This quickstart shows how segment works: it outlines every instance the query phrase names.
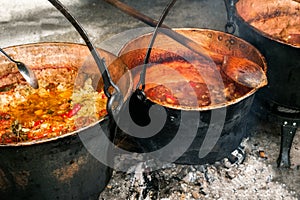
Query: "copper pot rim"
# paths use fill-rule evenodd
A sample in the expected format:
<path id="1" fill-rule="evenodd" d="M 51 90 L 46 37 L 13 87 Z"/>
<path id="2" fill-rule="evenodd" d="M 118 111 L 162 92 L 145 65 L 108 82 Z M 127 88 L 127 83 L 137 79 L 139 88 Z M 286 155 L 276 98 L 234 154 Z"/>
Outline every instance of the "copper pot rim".
<path id="1" fill-rule="evenodd" d="M 100 118 L 100 119 L 93 123 L 89 124 L 89 125 L 76 130 L 59 136 L 48 138 L 35 140 L 31 141 L 27 141 L 14 143 L 10 143 L 4 144 L 6 143 L 0 143 L 0 147 L 20 147 L 25 146 L 23 147 L 29 146 L 36 145 L 53 142 L 57 141 L 63 138 L 80 136 L 79 135 L 80 133 L 86 130 L 94 127 L 98 125 L 99 126 L 103 121 L 108 120 L 109 116 L 107 113 L 106 115 Z M 37 46 L 57 46 L 84 47 L 88 48 L 85 44 L 68 42 L 37 42 L 35 43 L 29 43 L 17 45 L 9 46 L 2 48 L 5 50 L 13 48 Z M 130 91 L 132 87 L 132 78 L 130 73 L 127 73 L 129 77 L 130 81 L 130 85 L 128 90 L 125 96 L 124 95 L 124 99 L 128 98 Z M 114 58 L 119 59 L 117 56 L 110 52 L 106 50 L 99 48 L 95 48 L 105 52 L 111 56 L 116 57 Z"/>
<path id="2" fill-rule="evenodd" d="M 189 107 L 185 106 L 183 107 L 179 105 L 179 106 L 170 105 L 170 104 L 166 105 L 160 104 L 159 105 L 169 108 L 177 110 L 190 111 L 211 111 L 219 109 L 222 109 L 232 105 L 236 104 L 253 95 L 260 88 L 253 88 L 248 92 L 244 95 L 238 98 L 222 103 L 220 103 L 212 105 L 196 107 Z M 263 64 L 263 66 L 261 66 L 266 73 L 267 69 L 267 66 L 265 58 L 253 45 L 243 39 L 228 33 L 227 33 L 217 30 L 202 28 L 172 28 L 172 30 L 179 31 L 191 31 L 195 32 L 196 31 L 201 33 L 208 32 L 212 32 L 229 36 L 243 43 L 252 48 L 261 60 Z M 129 41 L 121 47 L 120 51 L 118 53 L 119 58 L 129 45 L 140 40 L 145 37 L 150 37 L 152 34 L 152 32 L 148 33 L 146 33 L 139 36 Z M 153 103 L 158 104 L 158 103 L 153 101 L 148 98 L 146 99 Z M 134 49 L 129 49 L 132 50 L 136 50 Z"/>

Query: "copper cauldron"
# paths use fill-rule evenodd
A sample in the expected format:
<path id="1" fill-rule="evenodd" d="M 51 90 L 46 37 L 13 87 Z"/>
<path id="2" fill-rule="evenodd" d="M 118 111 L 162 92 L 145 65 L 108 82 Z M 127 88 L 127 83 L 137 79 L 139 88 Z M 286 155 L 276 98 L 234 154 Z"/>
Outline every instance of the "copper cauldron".
<path id="1" fill-rule="evenodd" d="M 260 88 L 248 88 L 234 82 L 223 74 L 220 68 L 220 62 L 212 66 L 207 65 L 207 61 L 175 41 L 163 34 L 159 34 L 154 43 L 146 73 L 145 91 L 147 99 L 143 105 L 128 101 L 130 115 L 135 123 L 139 124 L 143 128 L 139 129 L 130 122 L 119 128 L 119 139 L 121 147 L 130 150 L 129 144 L 134 144 L 134 151 L 141 152 L 146 152 L 154 158 L 164 161 L 188 164 L 195 164 L 212 163 L 230 155 L 232 151 L 236 149 L 245 135 L 245 123 L 255 92 Z M 236 56 L 250 60 L 256 63 L 266 72 L 267 67 L 263 56 L 250 44 L 234 36 L 218 31 L 202 29 L 183 28 L 174 30 L 198 43 L 205 48 L 223 55 Z M 129 68 L 133 74 L 135 86 L 138 80 L 141 68 L 143 64 L 147 48 L 151 38 L 151 34 L 145 34 L 127 43 L 119 53 L 121 59 Z M 149 96 L 149 89 L 164 86 L 170 89 L 179 82 L 188 85 L 181 88 L 189 88 L 188 82 L 195 82 L 208 91 L 197 99 L 195 104 L 186 103 L 187 99 L 195 97 L 196 88 L 189 93 L 183 92 L 177 104 L 168 102 L 166 94 L 161 95 L 160 99 Z M 154 136 L 147 133 L 157 128 L 157 126 L 147 129 L 148 123 L 165 120 Z M 184 63 L 179 68 L 188 63 L 188 67 L 179 69 L 171 66 L 175 63 Z M 234 91 L 232 96 L 226 96 L 226 91 Z M 143 118 L 142 114 L 148 116 L 149 109 L 151 109 L 151 116 Z M 139 119 L 145 119 L 146 123 Z M 141 130 L 132 134 L 136 130 Z"/>

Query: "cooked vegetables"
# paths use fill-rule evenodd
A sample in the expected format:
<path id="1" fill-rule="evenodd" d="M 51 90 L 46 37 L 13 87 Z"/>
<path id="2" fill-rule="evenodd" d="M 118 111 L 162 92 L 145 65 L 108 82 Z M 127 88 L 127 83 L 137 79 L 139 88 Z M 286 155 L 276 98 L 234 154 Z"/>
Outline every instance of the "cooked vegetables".
<path id="1" fill-rule="evenodd" d="M 88 79 L 85 83 L 84 87 L 76 90 L 72 84 L 67 84 L 63 85 L 59 84 L 49 83 L 43 87 L 41 87 L 37 90 L 33 90 L 26 85 L 16 85 L 7 91 L 3 91 L 0 97 L 1 97 L 2 110 L 0 113 L 0 143 L 7 143 L 34 140 L 44 138 L 48 138 L 57 136 L 74 131 L 100 119 L 104 115 L 106 114 L 106 97 L 103 91 L 98 92 L 93 89 L 91 85 L 91 80 Z"/>

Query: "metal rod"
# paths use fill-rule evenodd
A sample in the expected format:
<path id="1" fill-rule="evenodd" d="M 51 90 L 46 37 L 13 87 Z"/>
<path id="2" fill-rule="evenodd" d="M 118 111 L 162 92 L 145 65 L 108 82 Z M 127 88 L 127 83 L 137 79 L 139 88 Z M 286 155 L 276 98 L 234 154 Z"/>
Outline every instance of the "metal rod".
<path id="1" fill-rule="evenodd" d="M 140 85 L 142 85 L 142 90 L 146 89 L 145 88 L 145 80 L 147 64 L 149 61 L 150 56 L 155 39 L 159 30 L 159 28 L 163 23 L 164 20 L 172 7 L 173 7 L 177 0 L 171 0 L 170 2 L 164 10 L 156 26 L 154 31 L 149 45 L 147 50 L 145 58 L 144 63 L 143 69 L 140 75 L 140 79 L 137 85 L 137 88 L 135 89 L 139 89 Z"/>
<path id="2" fill-rule="evenodd" d="M 18 61 L 15 60 L 11 57 L 1 48 L 0 47 L 0 51 L 11 61 L 16 63 Z"/>
<path id="3" fill-rule="evenodd" d="M 118 113 L 122 106 L 123 97 L 121 92 L 118 86 L 113 82 L 111 78 L 108 70 L 104 61 L 100 56 L 98 52 L 90 40 L 86 32 L 85 31 L 76 19 L 70 13 L 60 1 L 56 0 L 47 0 L 63 14 L 74 27 L 78 32 L 82 38 L 83 38 L 91 53 L 101 73 L 103 79 L 104 85 L 104 90 L 105 94 L 108 98 L 106 108 L 109 115 L 113 117 L 114 113 Z M 109 87 L 113 87 L 116 91 L 112 94 L 109 93 Z M 115 106 L 115 110 L 113 112 L 113 106 Z"/>
<path id="4" fill-rule="evenodd" d="M 47 0 L 63 14 L 74 27 L 78 32 L 85 42 L 91 53 L 101 73 L 104 83 L 104 91 L 107 97 L 111 96 L 108 91 L 108 89 L 111 85 L 117 92 L 120 92 L 119 88 L 115 85 L 111 79 L 110 75 L 106 66 L 103 59 L 101 59 L 99 54 L 87 35 L 86 31 L 83 28 L 76 19 L 72 16 L 68 10 L 60 1 L 56 0 Z"/>
<path id="5" fill-rule="evenodd" d="M 141 13 L 135 9 L 131 7 L 126 4 L 121 2 L 118 0 L 103 0 L 106 2 L 118 8 L 122 11 L 137 19 L 138 19 L 148 25 L 154 27 L 157 25 L 158 21 L 151 18 Z M 160 26 L 163 28 L 169 28 L 169 27 L 163 24 Z"/>
<path id="6" fill-rule="evenodd" d="M 163 24 L 161 26 L 162 29 L 160 31 L 167 35 L 171 38 L 180 43 L 201 56 L 207 58 L 208 60 L 212 60 L 208 53 L 204 51 L 204 50 L 199 44 L 188 38 L 174 31 L 168 26 L 167 26 Z M 123 11 L 129 15 L 153 27 L 156 27 L 158 23 L 159 22 L 141 13 L 135 9 L 123 3 L 118 0 L 103 0 L 106 2 L 114 6 Z"/>

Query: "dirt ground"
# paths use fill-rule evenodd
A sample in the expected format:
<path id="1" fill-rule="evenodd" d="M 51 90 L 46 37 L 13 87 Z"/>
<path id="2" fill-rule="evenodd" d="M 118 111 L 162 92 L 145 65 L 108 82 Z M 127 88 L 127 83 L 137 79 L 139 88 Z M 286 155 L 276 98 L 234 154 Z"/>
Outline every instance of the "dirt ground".
<path id="1" fill-rule="evenodd" d="M 233 163 L 225 159 L 212 165 L 186 165 L 166 164 L 163 169 L 152 172 L 143 171 L 143 167 L 148 163 L 141 163 L 129 173 L 114 171 L 113 176 L 105 190 L 101 194 L 99 198 L 107 200 L 118 199 L 153 199 L 170 200 L 179 199 L 183 200 L 194 199 L 294 199 L 300 199 L 300 130 L 296 134 L 291 151 L 291 169 L 279 169 L 276 162 L 279 153 L 280 143 L 280 127 L 253 117 L 247 128 L 248 137 L 243 141 L 239 152 L 233 152 L 239 159 Z M 19 44 L 50 41 L 83 43 L 82 39 L 70 24 L 62 15 L 49 4 L 43 3 L 12 0 L 7 4 L 4 0 L 0 0 L 3 6 L 1 7 L 3 15 L 0 19 L 0 46 L 4 47 Z M 146 26 L 144 24 L 121 12 L 101 0 L 80 0 L 74 1 L 62 0 L 81 23 L 97 47 L 101 47 L 116 54 L 123 44 L 139 32 L 135 30 L 134 34 L 126 31 Z M 223 0 L 180 0 L 175 5 L 164 22 L 172 27 L 194 27 L 214 29 L 223 31 L 226 23 L 226 12 Z M 168 1 L 150 0 L 123 0 L 143 13 L 157 19 Z"/>

